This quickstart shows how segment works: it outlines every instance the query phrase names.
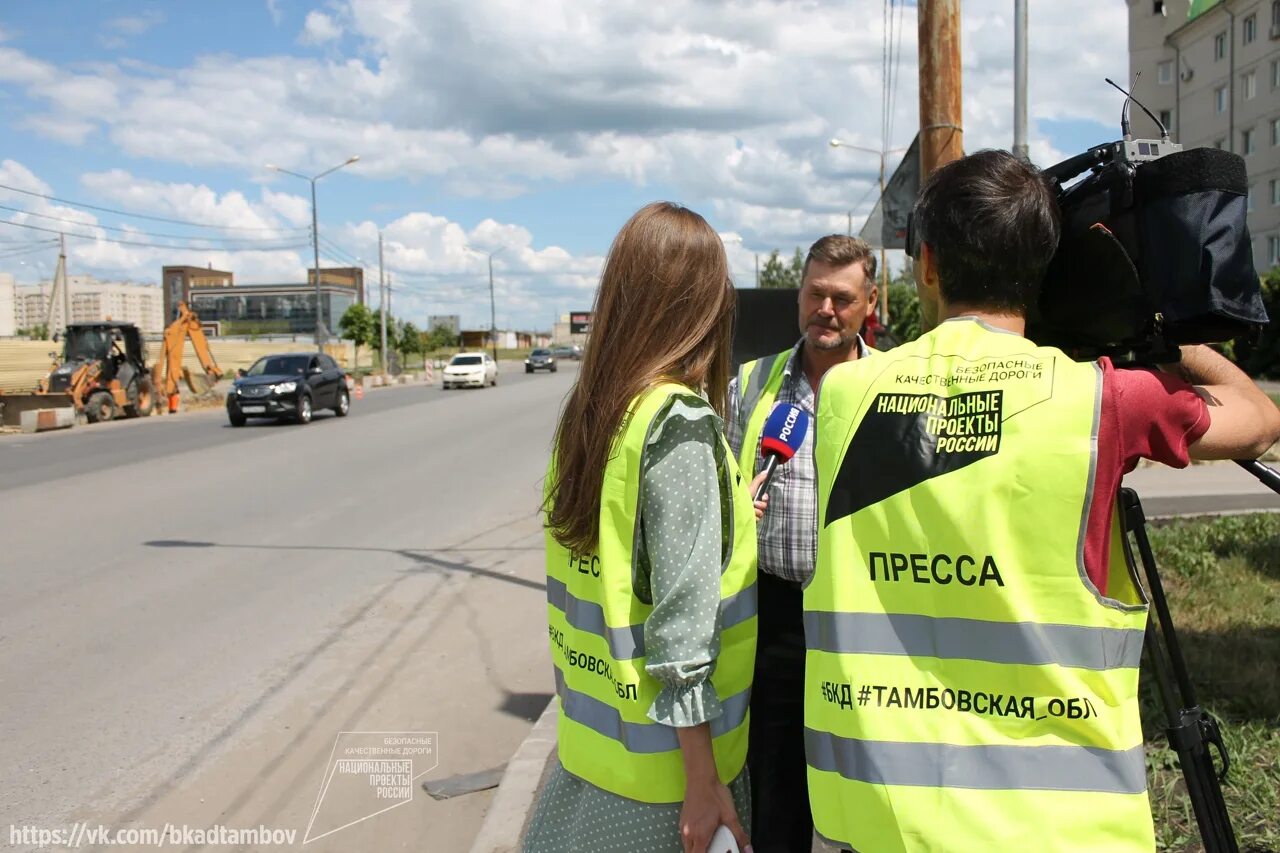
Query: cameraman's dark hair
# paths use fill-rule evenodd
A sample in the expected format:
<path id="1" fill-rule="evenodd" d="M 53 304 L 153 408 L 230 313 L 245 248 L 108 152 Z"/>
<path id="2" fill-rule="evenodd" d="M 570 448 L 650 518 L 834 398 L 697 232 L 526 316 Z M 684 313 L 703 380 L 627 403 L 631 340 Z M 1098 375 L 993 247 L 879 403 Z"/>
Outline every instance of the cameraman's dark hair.
<path id="1" fill-rule="evenodd" d="M 815 260 L 840 269 L 861 262 L 865 279 L 865 286 L 868 292 L 876 285 L 877 262 L 874 251 L 868 242 L 860 238 L 838 234 L 831 234 L 821 238 L 812 245 L 806 257 L 802 271 L 802 280 L 808 269 L 811 262 Z"/>
<path id="2" fill-rule="evenodd" d="M 1003 150 L 982 150 L 942 166 L 927 179 L 915 204 L 912 226 L 920 241 L 928 243 L 936 260 L 942 296 L 948 303 L 1025 314 L 1037 297 L 1039 286 L 1058 244 L 1060 231 L 1059 212 L 1052 188 L 1038 169 Z"/>

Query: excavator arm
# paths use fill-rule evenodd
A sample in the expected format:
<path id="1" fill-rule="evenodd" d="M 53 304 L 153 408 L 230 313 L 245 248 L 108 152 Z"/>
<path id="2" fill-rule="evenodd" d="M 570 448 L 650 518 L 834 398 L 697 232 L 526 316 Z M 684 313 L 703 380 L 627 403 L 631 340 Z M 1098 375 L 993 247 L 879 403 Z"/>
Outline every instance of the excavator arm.
<path id="1" fill-rule="evenodd" d="M 177 394 L 179 377 L 185 378 L 189 388 L 195 393 L 203 393 L 224 374 L 211 354 L 207 339 L 200 325 L 198 317 L 185 303 L 179 303 L 179 317 L 165 329 L 161 356 L 153 365 L 153 386 L 163 395 L 170 398 Z M 194 351 L 203 370 L 205 382 L 202 388 L 191 373 L 183 367 L 182 360 L 184 344 L 187 338 L 191 339 Z"/>

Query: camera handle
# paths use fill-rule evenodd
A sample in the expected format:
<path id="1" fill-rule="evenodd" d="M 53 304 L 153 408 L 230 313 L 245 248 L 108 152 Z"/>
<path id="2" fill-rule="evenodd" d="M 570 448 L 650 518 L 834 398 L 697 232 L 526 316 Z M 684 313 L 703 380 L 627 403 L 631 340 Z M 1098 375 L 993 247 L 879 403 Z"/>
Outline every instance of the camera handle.
<path id="1" fill-rule="evenodd" d="M 1236 463 L 1254 476 L 1273 491 L 1280 495 L 1280 472 L 1256 460 L 1236 460 Z"/>
<path id="2" fill-rule="evenodd" d="M 1183 656 L 1147 532 L 1146 518 L 1137 493 L 1129 488 L 1121 488 L 1119 499 L 1124 554 L 1134 579 L 1138 580 L 1131 537 L 1136 542 L 1154 610 L 1148 617 L 1145 632 L 1145 648 L 1151 662 L 1167 721 L 1166 734 L 1170 745 L 1176 753 L 1206 853 L 1238 853 L 1238 846 L 1220 785 L 1226 778 L 1230 763 L 1217 720 L 1199 705 Z M 1222 763 L 1221 771 L 1217 770 L 1209 745 L 1215 746 Z M 1279 480 L 1280 474 L 1258 463 L 1254 462 Z"/>

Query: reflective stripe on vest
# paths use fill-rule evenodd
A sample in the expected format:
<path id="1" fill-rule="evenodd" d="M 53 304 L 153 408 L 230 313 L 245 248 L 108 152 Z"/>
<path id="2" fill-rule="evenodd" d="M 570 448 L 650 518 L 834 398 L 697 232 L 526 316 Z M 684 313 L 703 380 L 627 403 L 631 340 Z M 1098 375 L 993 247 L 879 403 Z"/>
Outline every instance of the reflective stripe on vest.
<path id="1" fill-rule="evenodd" d="M 816 570 L 804 593 L 806 643 L 805 726 L 811 808 L 818 834 L 858 851 L 1083 850 L 1151 851 L 1154 843 L 1136 693 L 1146 608 L 1121 556 L 1112 553 L 1108 596 L 1098 593 L 1083 569 L 1083 542 L 1093 493 L 1102 387 L 1098 365 L 1074 363 L 1061 352 L 965 319 L 945 322 L 916 341 L 879 355 L 873 363 L 838 365 L 824 377 L 816 421 L 819 536 Z"/>
<path id="2" fill-rule="evenodd" d="M 1101 792 L 1140 794 L 1146 791 L 1145 755 L 1142 745 L 1120 751 L 1078 746 L 1010 746 L 1006 745 L 958 746 L 949 744 L 873 741 L 838 737 L 829 733 L 805 729 L 806 760 L 813 769 L 837 773 L 845 779 L 877 785 L 913 786 L 1001 790 L 1006 789 Z"/>
<path id="3" fill-rule="evenodd" d="M 614 794 L 645 802 L 672 803 L 683 801 L 685 785 L 683 761 L 674 729 L 654 722 L 646 716 L 662 687 L 646 670 L 644 623 L 654 607 L 637 596 L 633 587 L 640 531 L 638 522 L 645 448 L 652 430 L 678 395 L 697 396 L 682 386 L 665 383 L 635 399 L 611 447 L 602 481 L 598 546 L 593 554 L 573 556 L 546 531 L 548 628 L 561 712 L 558 721 L 558 759 L 568 772 Z M 722 437 L 718 454 L 722 493 L 728 496 L 729 541 L 721 562 L 719 652 L 710 681 L 725 710 L 712 725 L 712 746 L 721 782 L 730 783 L 743 769 L 747 747 L 748 707 L 756 641 L 755 530 L 753 507 L 730 450 Z M 555 482 L 552 469 L 546 482 Z"/>
<path id="4" fill-rule="evenodd" d="M 738 379 L 739 401 L 739 419 L 744 425 L 738 459 L 739 468 L 748 479 L 754 476 L 760 459 L 759 446 L 764 423 L 775 402 L 780 391 L 786 366 L 794 350 L 789 350 L 746 363 L 740 367 Z"/>
<path id="5" fill-rule="evenodd" d="M 575 691 L 566 686 L 563 674 L 557 669 L 555 676 L 557 693 L 560 703 L 560 710 L 563 715 L 605 737 L 623 744 L 630 753 L 647 754 L 680 750 L 676 729 L 669 726 L 631 723 L 624 720 L 616 708 L 585 693 Z M 749 708 L 750 688 L 720 701 L 722 714 L 710 722 L 712 737 L 724 735 L 746 723 Z"/>
<path id="6" fill-rule="evenodd" d="M 569 594 L 564 583 L 558 579 L 547 577 L 547 600 L 549 605 L 563 613 L 567 622 L 579 630 L 600 636 L 608 643 L 611 654 L 617 661 L 643 657 L 645 653 L 643 624 L 636 624 L 614 629 L 606 627 L 603 608 L 597 603 L 576 598 Z M 720 624 L 721 630 L 737 625 L 756 615 L 757 605 L 754 587 L 738 592 L 722 600 L 720 606 Z"/>
<path id="7" fill-rule="evenodd" d="M 905 655 L 943 659 L 966 659 L 1030 665 L 1050 664 L 1096 670 L 1135 668 L 1140 664 L 1144 632 L 1135 628 L 1103 628 L 1018 622 L 995 622 L 975 619 L 941 618 L 910 614 L 806 612 L 803 616 L 808 649 L 845 654 Z"/>

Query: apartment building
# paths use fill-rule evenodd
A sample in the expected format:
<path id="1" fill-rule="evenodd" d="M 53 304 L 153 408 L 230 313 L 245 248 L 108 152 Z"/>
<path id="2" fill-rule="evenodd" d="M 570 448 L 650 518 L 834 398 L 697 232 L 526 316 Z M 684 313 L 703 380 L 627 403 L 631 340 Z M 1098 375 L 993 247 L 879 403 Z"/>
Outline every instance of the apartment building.
<path id="1" fill-rule="evenodd" d="M 1254 262 L 1260 273 L 1280 264 L 1280 0 L 1128 0 L 1130 80 L 1140 73 L 1133 94 L 1162 120 L 1175 141 L 1186 147 L 1215 146 L 1243 156 L 1250 180 L 1248 224 L 1253 241 Z M 1142 137 L 1158 137 L 1156 125 L 1135 107 L 1133 111 L 1133 134 Z"/>
<path id="2" fill-rule="evenodd" d="M 102 282 L 91 276 L 67 276 L 72 323 L 84 323 L 110 320 L 135 323 L 145 334 L 158 333 L 164 329 L 161 287 L 123 282 Z M 11 314 L 14 329 L 28 329 L 44 324 L 49 316 L 49 303 L 53 290 L 52 280 L 32 285 L 17 285 L 14 289 Z M 53 311 L 53 327 L 60 328 L 67 324 L 60 295 Z"/>

